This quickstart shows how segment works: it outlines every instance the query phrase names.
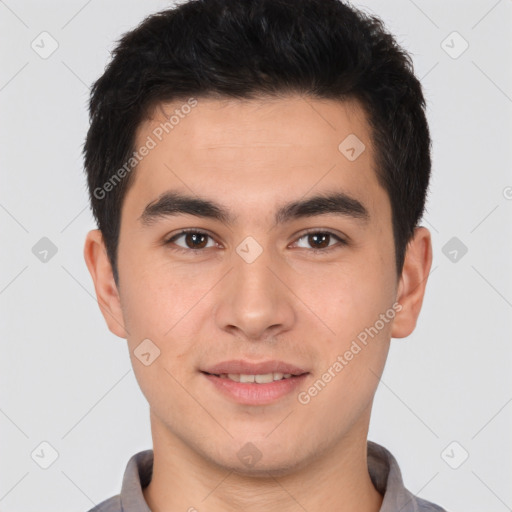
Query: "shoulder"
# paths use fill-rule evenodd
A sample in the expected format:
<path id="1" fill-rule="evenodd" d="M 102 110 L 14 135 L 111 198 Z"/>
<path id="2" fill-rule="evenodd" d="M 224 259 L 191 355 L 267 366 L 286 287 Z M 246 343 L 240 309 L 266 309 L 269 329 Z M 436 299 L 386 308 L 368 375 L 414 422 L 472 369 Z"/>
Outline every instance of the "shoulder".
<path id="1" fill-rule="evenodd" d="M 122 507 L 120 497 L 120 495 L 116 495 L 98 504 L 94 507 L 87 512 L 122 512 Z"/>

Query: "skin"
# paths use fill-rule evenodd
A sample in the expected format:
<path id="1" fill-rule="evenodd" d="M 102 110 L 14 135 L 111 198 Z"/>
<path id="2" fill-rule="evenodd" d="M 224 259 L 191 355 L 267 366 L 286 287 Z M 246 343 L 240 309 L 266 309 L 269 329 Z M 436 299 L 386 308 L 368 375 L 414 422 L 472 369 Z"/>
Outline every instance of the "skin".
<path id="1" fill-rule="evenodd" d="M 379 511 L 383 498 L 372 485 L 367 468 L 366 442 L 373 398 L 387 357 L 391 337 L 402 338 L 413 332 L 420 311 L 432 258 L 430 234 L 424 227 L 417 228 L 407 250 L 402 275 L 396 275 L 390 201 L 375 174 L 372 142 L 365 116 L 357 103 L 290 96 L 239 101 L 198 98 L 198 104 L 141 162 L 123 204 L 118 257 L 120 284 L 117 289 L 100 231 L 89 231 L 83 253 L 93 280 L 100 308 L 111 332 L 127 340 L 135 375 L 150 407 L 154 455 L 153 478 L 143 494 L 152 511 L 184 510 L 285 512 L 295 510 Z M 303 367 L 310 372 L 300 390 L 307 390 L 347 350 L 359 333 L 371 326 L 398 301 L 402 310 L 306 405 L 300 404 L 295 392 L 273 404 L 261 406 L 239 405 L 221 395 L 198 369 L 229 359 L 267 360 L 278 359 Z M 237 217 L 231 225 L 190 215 L 170 216 L 144 227 L 138 219 L 147 204 L 169 189 L 220 202 Z M 281 204 L 323 192 L 341 191 L 360 201 L 369 211 L 369 221 L 327 213 L 274 226 L 274 213 Z M 172 103 L 158 107 L 137 129 L 137 148 L 165 118 L 183 103 Z M 184 236 L 167 246 L 163 242 L 184 228 L 196 228 L 211 235 L 206 249 L 193 253 Z M 134 356 L 134 350 L 147 337 L 162 351 L 152 364 L 146 367 Z M 355 134 L 367 147 L 355 161 L 349 161 L 337 147 L 350 134 Z M 331 237 L 328 252 L 320 253 L 303 231 L 332 232 L 348 242 L 344 246 Z M 250 265 L 236 253 L 236 247 L 249 235 L 264 249 Z M 236 454 L 249 441 L 258 448 L 262 458 L 252 467 L 245 466 Z"/>

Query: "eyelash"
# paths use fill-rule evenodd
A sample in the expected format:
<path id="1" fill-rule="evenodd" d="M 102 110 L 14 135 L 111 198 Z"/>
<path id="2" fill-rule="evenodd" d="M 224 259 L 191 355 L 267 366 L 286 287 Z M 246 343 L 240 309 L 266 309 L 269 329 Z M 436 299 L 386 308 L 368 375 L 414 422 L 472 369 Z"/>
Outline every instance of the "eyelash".
<path id="1" fill-rule="evenodd" d="M 347 241 L 343 239 L 331 231 L 327 230 L 312 229 L 301 234 L 296 240 L 296 241 L 313 234 L 319 234 L 328 235 L 335 238 L 338 243 L 323 249 L 318 249 L 312 248 L 309 250 L 316 254 L 321 253 L 328 253 L 342 246 L 348 245 Z M 205 232 L 197 229 L 183 229 L 183 230 L 164 241 L 164 245 L 170 245 L 182 236 L 188 234 L 195 234 L 207 236 L 213 240 L 212 236 Z M 209 248 L 198 249 L 194 249 L 179 247 L 173 247 L 172 250 L 177 252 L 186 253 L 198 253 L 204 251 Z"/>

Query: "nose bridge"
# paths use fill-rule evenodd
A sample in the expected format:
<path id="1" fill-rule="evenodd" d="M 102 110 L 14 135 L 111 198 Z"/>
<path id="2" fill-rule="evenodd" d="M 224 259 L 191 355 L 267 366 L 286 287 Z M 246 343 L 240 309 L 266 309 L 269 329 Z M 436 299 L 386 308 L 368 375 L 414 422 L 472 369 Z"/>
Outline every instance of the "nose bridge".
<path id="1" fill-rule="evenodd" d="M 234 258 L 234 277 L 237 283 L 236 287 L 240 293 L 240 298 L 244 297 L 255 302 L 265 298 L 268 304 L 270 297 L 269 292 L 275 278 L 269 267 L 276 264 L 272 257 L 270 250 L 252 246 L 253 242 L 248 241 L 241 244 L 237 249 L 237 254 Z"/>
<path id="2" fill-rule="evenodd" d="M 289 329 L 294 319 L 293 307 L 286 289 L 275 276 L 281 266 L 270 249 L 266 249 L 251 237 L 247 237 L 236 249 L 232 256 L 233 267 L 227 276 L 228 282 L 222 287 L 222 296 L 216 312 L 216 319 L 220 328 L 234 330 L 250 339 L 258 339 L 271 333 L 275 335 L 278 331 Z"/>

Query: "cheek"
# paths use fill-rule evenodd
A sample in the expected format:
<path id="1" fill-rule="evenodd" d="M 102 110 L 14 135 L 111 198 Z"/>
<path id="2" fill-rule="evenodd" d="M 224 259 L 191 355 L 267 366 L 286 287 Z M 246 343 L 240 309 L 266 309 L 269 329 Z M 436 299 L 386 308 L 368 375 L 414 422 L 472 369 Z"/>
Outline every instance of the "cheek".
<path id="1" fill-rule="evenodd" d="M 205 349 L 200 344 L 199 330 L 208 320 L 215 294 L 209 293 L 219 278 L 212 272 L 197 272 L 185 265 L 173 265 L 172 270 L 167 263 L 158 265 L 154 263 L 145 265 L 140 263 L 138 268 L 150 269 L 129 274 L 121 298 L 125 317 L 129 332 L 128 341 L 132 363 L 136 377 L 145 396 L 152 403 L 161 399 L 166 400 L 160 394 L 176 393 L 180 395 L 183 391 L 176 382 L 186 382 L 190 377 L 190 371 L 194 364 L 194 355 Z M 142 352 L 141 341 L 150 339 L 148 346 L 158 357 L 147 368 L 136 356 Z"/>
<path id="2" fill-rule="evenodd" d="M 186 280 L 161 268 L 150 272 L 133 272 L 125 282 L 121 296 L 126 323 L 129 329 L 128 342 L 132 366 L 138 383 L 143 394 L 154 409 L 164 416 L 169 407 L 168 398 L 173 395 L 173 407 L 184 409 L 190 405 L 186 394 L 178 383 L 184 382 L 188 376 L 186 371 L 191 365 L 189 359 L 194 338 L 193 334 L 194 316 L 201 308 L 195 307 L 205 293 L 206 282 L 200 283 L 195 280 Z"/>
<path id="3" fill-rule="evenodd" d="M 329 334 L 343 343 L 349 338 L 355 337 L 361 330 L 374 324 L 380 315 L 393 305 L 396 293 L 394 279 L 393 268 L 377 254 L 373 257 L 362 257 L 350 265 L 341 264 L 336 267 L 331 267 L 324 272 L 316 274 L 314 278 L 308 279 L 308 286 L 303 289 L 302 296 L 307 297 L 312 309 L 316 312 L 320 323 L 324 324 L 325 335 Z"/>
<path id="4" fill-rule="evenodd" d="M 320 294 L 320 287 L 315 287 L 316 307 L 323 324 L 328 325 L 332 333 L 318 322 L 318 328 L 311 326 L 312 330 L 322 329 L 324 333 L 320 357 L 321 363 L 317 369 L 320 377 L 320 389 L 324 380 L 330 380 L 326 391 L 318 401 L 318 406 L 328 407 L 329 403 L 335 403 L 341 408 L 359 408 L 359 403 L 366 404 L 373 396 L 379 380 L 375 375 L 380 375 L 384 366 L 389 348 L 392 323 L 396 312 L 394 308 L 396 289 L 394 270 L 394 261 L 384 253 L 376 250 L 368 251 L 350 265 L 340 265 L 338 269 L 332 269 L 322 280 L 324 294 Z M 330 374 L 321 377 L 330 370 Z"/>
<path id="5" fill-rule="evenodd" d="M 130 338 L 134 339 L 147 337 L 151 339 L 160 340 L 165 346 L 167 337 L 172 336 L 173 331 L 181 325 L 183 321 L 187 321 L 191 312 L 212 285 L 214 281 L 212 275 L 204 274 L 198 275 L 197 269 L 192 265 L 186 265 L 172 264 L 160 254 L 152 257 L 141 254 L 130 253 L 124 257 L 122 269 L 120 265 L 121 293 L 121 300 Z"/>
<path id="6" fill-rule="evenodd" d="M 366 317 L 365 321 L 373 322 L 393 304 L 396 296 L 396 273 L 392 238 L 391 235 L 376 237 L 363 256 L 356 261 L 350 276 L 349 291 L 354 300 L 354 307 L 361 313 L 360 317 Z"/>

